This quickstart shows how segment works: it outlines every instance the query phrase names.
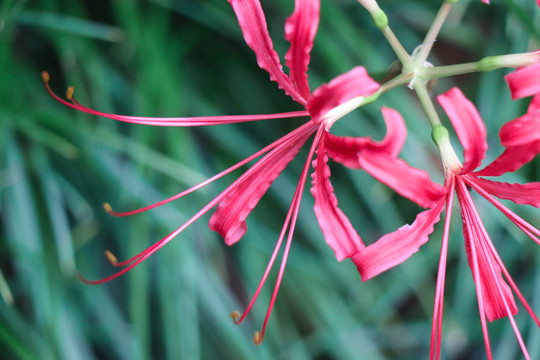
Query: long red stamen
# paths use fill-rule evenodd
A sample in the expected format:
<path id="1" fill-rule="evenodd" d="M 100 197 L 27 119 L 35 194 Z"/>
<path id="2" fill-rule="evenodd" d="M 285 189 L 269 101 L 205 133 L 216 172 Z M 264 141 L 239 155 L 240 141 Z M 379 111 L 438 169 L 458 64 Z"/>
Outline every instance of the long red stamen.
<path id="1" fill-rule="evenodd" d="M 526 300 L 515 283 L 501 259 L 492 242 L 484 226 L 481 226 L 480 229 L 484 235 L 484 237 L 487 241 L 486 242 L 489 247 L 491 253 L 495 258 L 498 264 L 502 270 L 505 277 L 509 283 L 512 289 L 516 294 L 524 306 L 531 317 L 540 328 L 540 320 L 532 309 L 532 308 Z M 467 183 L 472 186 L 475 184 Z M 526 232 L 526 229 L 522 229 L 522 230 Z M 473 210 L 477 213 L 476 209 Z"/>
<path id="2" fill-rule="evenodd" d="M 270 315 L 274 305 L 284 273 L 291 245 L 297 219 L 302 196 L 311 163 L 317 146 L 325 128 L 324 124 L 319 127 L 319 128 L 313 142 L 303 169 L 294 197 L 292 206 L 294 206 L 293 217 L 291 222 L 280 268 L 270 303 L 261 329 L 259 333 L 256 332 L 254 336 L 254 340 L 258 345 L 262 342 Z"/>
<path id="3" fill-rule="evenodd" d="M 260 282 L 250 302 L 242 314 L 236 311 L 232 312 L 231 316 L 236 324 L 241 323 L 246 317 L 254 305 L 263 287 L 272 268 L 284 238 L 288 229 L 288 236 L 278 275 L 271 300 L 261 330 L 254 333 L 254 343 L 259 344 L 262 342 L 269 317 L 276 299 L 279 288 L 283 275 L 291 243 L 299 208 L 301 197 L 306 180 L 309 168 L 316 146 L 321 138 L 324 127 L 320 125 L 318 131 L 314 139 L 300 178 L 285 220 L 277 242 L 271 257 Z"/>
<path id="4" fill-rule="evenodd" d="M 474 253 L 478 249 L 486 260 L 488 267 L 497 289 L 497 291 L 504 305 L 506 311 L 506 315 L 509 319 L 515 335 L 526 359 L 530 360 L 530 357 L 523 341 L 522 337 L 518 328 L 506 297 L 503 290 L 496 271 L 494 267 L 493 260 L 490 256 L 491 253 L 496 252 L 496 250 L 488 245 L 489 236 L 483 225 L 479 215 L 473 203 L 471 196 L 465 189 L 466 185 L 464 181 L 459 181 L 458 184 L 460 186 L 462 195 L 464 197 L 464 201 L 468 203 L 465 218 L 469 225 L 468 227 L 469 235 L 474 234 Z M 476 259 L 473 260 L 477 263 Z"/>
<path id="5" fill-rule="evenodd" d="M 442 329 L 443 317 L 444 295 L 445 276 L 448 250 L 448 243 L 454 194 L 455 182 L 454 176 L 452 176 L 450 180 L 450 185 L 446 202 L 446 210 L 444 228 L 441 246 L 441 252 L 439 264 L 436 289 L 431 336 L 430 353 L 430 359 L 439 359 L 440 355 Z"/>
<path id="6" fill-rule="evenodd" d="M 462 213 L 464 227 L 467 232 L 467 237 L 471 251 L 471 255 L 473 263 L 473 276 L 477 295 L 477 299 L 482 329 L 485 345 L 487 356 L 489 360 L 492 360 L 492 355 L 487 324 L 485 314 L 481 275 L 479 269 L 478 259 L 476 238 L 473 233 L 471 227 L 472 223 L 471 219 L 471 215 L 469 212 L 469 207 L 466 207 L 460 204 Z M 468 191 L 463 189 L 465 186 L 458 177 L 457 182 L 461 193 L 468 193 Z"/>
<path id="7" fill-rule="evenodd" d="M 540 245 L 540 230 L 535 227 L 520 217 L 501 203 L 488 193 L 481 187 L 476 184 L 472 178 L 468 178 L 467 182 L 470 186 L 499 210 L 513 222 L 517 226 L 529 236 L 535 242 Z"/>
<path id="8" fill-rule="evenodd" d="M 479 241 L 480 250 L 484 255 L 486 257 L 490 272 L 493 278 L 497 280 L 497 273 L 495 269 L 492 261 L 489 255 L 493 250 L 491 249 L 486 249 L 486 242 L 489 237 L 479 218 L 475 208 L 472 209 L 473 212 L 474 222 L 473 226 L 476 228 L 476 233 L 481 235 Z M 501 286 L 500 281 L 495 281 L 497 288 L 498 293 L 502 300 L 508 317 L 514 331 L 516 337 L 524 355 L 526 359 L 530 360 L 530 355 L 529 355 L 524 343 L 520 332 L 518 328 L 513 315 L 503 291 Z"/>
<path id="9" fill-rule="evenodd" d="M 215 116 L 193 117 L 177 117 L 173 118 L 161 117 L 148 117 L 128 116 L 105 113 L 91 109 L 77 102 L 73 96 L 74 87 L 69 87 L 67 93 L 68 101 L 61 98 L 52 91 L 49 86 L 50 75 L 44 70 L 42 77 L 47 92 L 56 100 L 65 105 L 80 111 L 97 116 L 101 116 L 120 121 L 139 124 L 158 126 L 181 126 L 185 127 L 229 124 L 265 120 L 287 118 L 311 116 L 307 111 L 299 111 L 271 114 L 249 115 Z"/>
<path id="10" fill-rule="evenodd" d="M 255 164 L 198 212 L 185 223 L 167 236 L 128 260 L 121 262 L 110 262 L 116 266 L 127 266 L 127 267 L 112 275 L 103 279 L 94 281 L 87 280 L 79 276 L 85 283 L 92 284 L 100 284 L 111 280 L 127 272 L 132 269 L 179 234 L 215 206 L 239 186 L 255 172 L 259 171 L 264 166 L 266 166 L 265 158 L 278 152 L 284 147 L 289 146 L 287 141 L 280 144 L 276 147 L 262 159 Z M 293 132 L 294 135 L 289 141 L 295 141 L 313 132 L 315 124 L 308 122 Z"/>
<path id="11" fill-rule="evenodd" d="M 133 215 L 147 211 L 183 197 L 203 187 L 228 174 L 260 156 L 285 143 L 295 138 L 300 134 L 305 133 L 305 130 L 313 126 L 312 124 L 308 122 L 291 132 L 236 164 L 229 168 L 198 184 L 182 192 L 171 197 L 158 202 L 135 210 L 124 212 L 117 212 L 112 209 L 109 203 L 105 203 L 103 204 L 105 211 L 114 216 L 121 217 Z"/>

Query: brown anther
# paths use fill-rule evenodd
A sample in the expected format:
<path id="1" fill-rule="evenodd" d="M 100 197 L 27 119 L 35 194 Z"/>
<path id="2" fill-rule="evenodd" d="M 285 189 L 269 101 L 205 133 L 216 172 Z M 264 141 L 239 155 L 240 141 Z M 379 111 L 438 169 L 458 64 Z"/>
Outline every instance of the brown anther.
<path id="1" fill-rule="evenodd" d="M 69 100 L 71 100 L 73 96 L 74 91 L 74 87 L 72 86 L 68 86 L 67 90 L 66 91 L 66 98 Z"/>
<path id="2" fill-rule="evenodd" d="M 50 76 L 48 72 L 46 71 L 42 71 L 41 74 L 42 80 L 45 82 L 49 82 L 50 78 Z"/>
<path id="3" fill-rule="evenodd" d="M 232 311 L 230 314 L 230 315 L 233 320 L 235 324 L 238 324 L 238 320 L 240 316 L 240 313 L 237 311 Z"/>
<path id="4" fill-rule="evenodd" d="M 103 207 L 106 212 L 110 214 L 114 213 L 113 212 L 112 208 L 109 203 L 105 202 L 104 204 L 103 202 Z"/>
<path id="5" fill-rule="evenodd" d="M 253 336 L 253 340 L 256 345 L 260 345 L 262 342 L 263 338 L 260 331 L 255 331 Z"/>
<path id="6" fill-rule="evenodd" d="M 118 261 L 115 255 L 114 255 L 108 250 L 106 250 L 105 253 L 105 255 L 108 261 L 114 266 L 118 263 Z"/>

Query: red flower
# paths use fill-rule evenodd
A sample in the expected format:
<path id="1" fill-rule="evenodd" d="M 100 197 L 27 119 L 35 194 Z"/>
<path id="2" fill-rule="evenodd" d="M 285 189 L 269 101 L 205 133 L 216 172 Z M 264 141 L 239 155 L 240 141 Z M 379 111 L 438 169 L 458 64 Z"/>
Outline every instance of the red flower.
<path id="1" fill-rule="evenodd" d="M 272 80 L 306 110 L 286 113 L 259 115 L 221 116 L 185 118 L 153 118 L 117 115 L 100 112 L 82 105 L 73 98 L 73 88 L 68 89 L 68 101 L 62 99 L 52 92 L 48 86 L 49 74 L 42 73 L 46 88 L 56 100 L 75 109 L 91 114 L 131 123 L 161 126 L 197 126 L 227 124 L 268 119 L 310 116 L 310 120 L 288 134 L 226 170 L 203 182 L 168 199 L 137 210 L 122 213 L 114 212 L 109 205 L 104 205 L 108 212 L 116 216 L 127 216 L 145 211 L 179 198 L 200 188 L 263 155 L 256 163 L 185 223 L 162 239 L 130 259 L 120 262 L 108 251 L 106 255 L 112 264 L 124 268 L 116 273 L 101 280 L 91 281 L 83 279 L 88 284 L 99 284 L 112 280 L 135 267 L 179 234 L 196 220 L 213 208 L 218 206 L 209 223 L 211 229 L 218 232 L 224 237 L 226 244 L 231 245 L 238 241 L 247 230 L 245 220 L 272 183 L 295 156 L 311 135 L 315 135 L 275 249 L 256 292 L 243 315 L 235 312 L 231 315 L 238 324 L 243 320 L 253 305 L 267 277 L 287 234 L 284 252 L 278 276 L 268 310 L 261 331 L 255 333 L 254 339 L 257 344 L 261 341 L 281 282 L 293 235 L 301 198 L 311 162 L 316 151 L 322 155 L 325 150 L 324 141 L 332 124 L 338 119 L 362 104 L 367 97 L 375 93 L 380 85 L 371 79 L 363 67 L 357 67 L 339 76 L 311 93 L 308 82 L 307 71 L 311 51 L 319 20 L 319 0 L 296 0 L 295 9 L 285 25 L 285 37 L 292 44 L 285 57 L 287 66 L 290 70 L 288 75 L 283 72 L 279 57 L 274 50 L 268 32 L 264 13 L 258 0 L 229 0 L 236 14 L 246 42 L 255 53 L 258 65 L 269 73 Z M 322 206 L 332 206 L 332 204 L 320 205 L 326 201 L 317 196 L 316 212 Z M 349 245 L 355 250 L 363 245 L 359 239 L 352 239 L 357 243 Z M 329 240 L 330 245 L 335 249 L 334 240 Z"/>
<path id="2" fill-rule="evenodd" d="M 480 315 L 488 357 L 492 358 L 485 317 L 491 321 L 508 315 L 525 357 L 529 357 L 513 317 L 518 311 L 512 294 L 513 290 L 536 323 L 540 326 L 540 322 L 514 283 L 501 260 L 482 222 L 469 192 L 474 190 L 497 208 L 532 239 L 540 245 L 540 231 L 514 213 L 495 198 L 507 199 L 519 204 L 528 204 L 540 208 L 540 183 L 512 184 L 484 179 L 483 176 L 498 176 L 518 169 L 540 152 L 540 139 L 536 136 L 514 136 L 514 129 L 527 125 L 529 119 L 526 115 L 507 124 L 501 129 L 500 138 L 506 149 L 497 159 L 483 169 L 476 171 L 485 155 L 487 147 L 485 127 L 475 107 L 458 89 L 454 88 L 437 98 L 449 117 L 463 147 L 465 163 L 461 164 L 451 146 L 446 129 L 441 126 L 434 128 L 434 135 L 440 150 L 444 165 L 446 194 L 441 197 L 432 208 L 419 214 L 412 225 L 407 225 L 383 237 L 375 243 L 360 250 L 352 257 L 364 281 L 373 277 L 405 260 L 426 242 L 446 204 L 446 212 L 434 310 L 431 357 L 439 358 L 443 307 L 444 284 L 449 228 L 453 200 L 455 191 L 460 205 L 465 243 L 470 266 L 476 286 Z M 538 110 L 538 99 L 534 100 L 528 115 Z"/>

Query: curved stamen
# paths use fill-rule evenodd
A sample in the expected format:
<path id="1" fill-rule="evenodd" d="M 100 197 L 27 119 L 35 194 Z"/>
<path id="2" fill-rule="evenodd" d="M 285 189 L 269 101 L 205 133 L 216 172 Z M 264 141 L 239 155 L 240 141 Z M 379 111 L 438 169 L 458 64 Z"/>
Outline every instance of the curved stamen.
<path id="1" fill-rule="evenodd" d="M 484 295 L 482 289 L 482 281 L 479 267 L 477 249 L 476 239 L 473 233 L 470 225 L 471 223 L 471 215 L 468 208 L 461 203 L 462 199 L 457 198 L 460 200 L 460 206 L 462 213 L 464 229 L 467 233 L 465 240 L 469 242 L 469 247 L 471 251 L 471 256 L 473 264 L 472 268 L 474 281 L 477 294 L 477 300 L 485 346 L 488 360 L 492 360 L 492 355 L 487 324 L 486 319 L 484 305 Z M 458 186 L 464 187 L 460 178 L 457 179 Z M 462 193 L 469 193 L 466 190 L 460 189 Z"/>
<path id="2" fill-rule="evenodd" d="M 477 185 L 472 177 L 465 176 L 468 185 L 470 186 L 499 210 L 507 217 L 517 226 L 529 236 L 535 242 L 540 245 L 540 230 L 536 228 L 509 209 L 497 200 L 490 194 L 485 191 L 482 187 Z"/>
<path id="3" fill-rule="evenodd" d="M 203 187 L 228 174 L 260 156 L 285 143 L 295 138 L 300 134 L 305 132 L 305 129 L 314 126 L 308 122 L 265 147 L 229 168 L 198 184 L 190 188 L 171 197 L 158 202 L 135 210 L 124 212 L 117 212 L 113 210 L 109 203 L 104 203 L 103 206 L 106 212 L 113 216 L 120 217 L 128 216 L 140 213 L 160 206 L 185 196 Z"/>
<path id="4" fill-rule="evenodd" d="M 446 202 L 446 210 L 443 234 L 441 246 L 441 251 L 438 272 L 433 317 L 431 336 L 430 353 L 430 360 L 434 358 L 438 360 L 440 356 L 441 341 L 443 317 L 444 295 L 445 276 L 448 250 L 448 244 L 452 211 L 455 185 L 455 177 L 452 175 Z"/>
<path id="5" fill-rule="evenodd" d="M 501 269 L 505 277 L 509 283 L 512 289 L 516 294 L 524 306 L 531 317 L 540 328 L 540 321 L 522 294 L 509 273 L 498 253 L 485 228 L 481 222 L 478 226 L 479 231 L 481 231 L 483 235 L 490 252 L 493 256 L 497 262 Z M 475 216 L 479 217 L 479 215 L 476 208 L 474 208 Z"/>
<path id="6" fill-rule="evenodd" d="M 316 134 L 311 147 L 293 198 L 293 203 L 294 209 L 288 233 L 288 236 L 283 255 L 280 268 L 272 296 L 263 324 L 260 331 L 254 334 L 254 340 L 256 344 L 260 344 L 263 340 L 268 321 L 278 294 L 280 285 L 283 278 L 284 273 L 290 249 L 299 211 L 302 196 L 308 174 L 310 165 L 316 149 L 325 128 L 323 123 L 319 128 Z"/>
<path id="7" fill-rule="evenodd" d="M 289 146 L 289 143 L 305 136 L 313 131 L 314 124 L 309 122 L 292 132 L 295 135 L 287 141 L 280 144 L 270 151 L 265 157 L 260 160 L 249 169 L 192 217 L 188 221 L 164 238 L 126 261 L 113 263 L 116 266 L 127 266 L 126 268 L 110 276 L 100 280 L 93 281 L 87 280 L 79 275 L 82 281 L 89 284 L 100 284 L 111 280 L 129 271 L 167 243 L 210 210 L 214 207 L 238 187 L 242 185 L 244 181 L 250 177 L 253 173 L 258 171 L 267 164 L 266 159 L 273 156 L 285 147 Z"/>
<path id="8" fill-rule="evenodd" d="M 506 314 L 510 321 L 515 335 L 526 359 L 530 359 L 529 355 L 510 308 L 509 301 L 506 296 L 501 284 L 502 278 L 499 279 L 500 274 L 497 273 L 493 263 L 493 258 L 490 257 L 490 253 L 496 252 L 495 248 L 490 248 L 487 244 L 489 237 L 483 225 L 479 215 L 472 201 L 469 192 L 465 190 L 466 184 L 461 178 L 457 185 L 460 186 L 462 195 L 464 199 L 469 205 L 465 211 L 465 220 L 467 224 L 468 231 L 470 236 L 474 236 L 471 248 L 473 252 L 473 256 L 477 256 L 476 251 L 480 251 L 485 260 L 499 296 L 503 303 Z M 477 259 L 474 258 L 475 266 L 478 266 Z M 491 353 L 487 356 L 491 359 Z M 487 326 L 486 328 L 486 336 L 487 334 Z"/>
<path id="9" fill-rule="evenodd" d="M 475 217 L 473 226 L 476 228 L 476 232 L 480 231 L 483 236 L 479 239 L 479 243 L 480 249 L 488 261 L 487 261 L 491 275 L 495 279 L 497 279 L 497 273 L 492 262 L 489 257 L 489 253 L 492 253 L 494 249 L 486 249 L 486 245 L 485 243 L 489 237 L 486 238 L 487 233 L 481 222 L 478 217 L 477 219 L 478 214 L 475 209 L 472 209 L 474 218 Z M 503 302 L 506 312 L 519 344 L 526 359 L 530 360 L 530 356 L 523 341 L 521 334 L 518 328 L 511 310 L 507 300 L 502 289 L 500 282 L 496 280 L 495 282 L 497 289 L 497 291 Z"/>
<path id="10" fill-rule="evenodd" d="M 272 268 L 286 233 L 290 220 L 293 215 L 293 209 L 296 198 L 296 191 L 288 211 L 277 242 L 269 261 L 257 288 L 248 305 L 244 311 L 241 315 L 238 311 L 231 312 L 231 316 L 236 324 L 240 324 L 246 317 L 252 308 L 257 299 Z"/>
<path id="11" fill-rule="evenodd" d="M 162 126 L 181 126 L 185 127 L 229 124 L 265 120 L 286 118 L 310 116 L 307 111 L 297 111 L 273 114 L 247 115 L 215 116 L 193 117 L 177 117 L 173 118 L 161 117 L 147 117 L 129 116 L 105 113 L 91 109 L 77 102 L 73 96 L 73 87 L 68 87 L 67 94 L 68 101 L 61 98 L 52 91 L 49 86 L 50 75 L 46 71 L 42 71 L 42 78 L 47 92 L 57 101 L 65 105 L 80 111 L 97 116 L 101 116 L 120 121 L 145 125 Z"/>

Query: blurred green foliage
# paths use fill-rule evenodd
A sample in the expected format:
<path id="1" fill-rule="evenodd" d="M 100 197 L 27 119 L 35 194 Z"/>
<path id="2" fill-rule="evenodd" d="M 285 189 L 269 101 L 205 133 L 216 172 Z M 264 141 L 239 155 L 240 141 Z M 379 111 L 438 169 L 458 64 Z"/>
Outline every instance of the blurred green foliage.
<path id="1" fill-rule="evenodd" d="M 313 201 L 306 190 L 285 276 L 263 345 L 254 346 L 251 334 L 261 326 L 276 275 L 275 271 L 247 320 L 236 327 L 228 316 L 231 310 L 243 310 L 257 286 L 277 238 L 305 158 L 302 153 L 279 178 L 248 219 L 248 234 L 236 245 L 228 249 L 219 236 L 207 229 L 207 215 L 131 273 L 104 285 L 88 286 L 77 280 L 77 271 L 94 280 L 114 272 L 102 254 L 107 248 L 123 259 L 132 256 L 178 227 L 235 178 L 229 176 L 186 198 L 132 218 L 111 218 L 101 208 L 106 200 L 117 210 L 127 210 L 171 196 L 228 167 L 299 125 L 303 120 L 273 120 L 260 123 L 199 128 L 164 128 L 125 124 L 80 113 L 55 102 L 43 89 L 39 72 L 48 70 L 56 93 L 73 84 L 79 101 L 101 111 L 145 116 L 184 116 L 269 113 L 298 110 L 298 106 L 280 91 L 257 66 L 251 50 L 246 46 L 232 10 L 226 0 L 70 0 L 4 0 L 0 5 L 0 352 L 2 359 L 403 359 L 427 358 L 441 231 L 439 225 L 428 244 L 401 266 L 363 284 L 351 261 L 338 262 L 324 241 L 312 211 Z M 461 0 L 454 9 L 429 60 L 439 65 L 473 61 L 484 56 L 538 49 L 540 38 L 540 16 L 532 0 L 493 0 L 489 7 L 476 0 Z M 312 89 L 356 65 L 363 65 L 380 80 L 395 57 L 363 9 L 353 0 L 322 0 L 321 22 L 309 72 Z M 474 287 L 467 263 L 456 208 L 448 270 L 442 357 L 448 359 L 477 359 L 485 356 Z M 333 181 L 341 206 L 367 243 L 411 220 L 419 210 L 361 172 L 332 165 Z M 382 105 L 397 108 L 408 122 L 409 136 L 402 157 L 441 180 L 439 160 L 429 137 L 429 125 L 408 89 L 398 89 L 337 123 L 334 132 L 382 138 L 385 130 L 379 110 Z M 498 212 L 478 198 L 478 206 L 506 265 L 535 310 L 540 311 L 540 250 Z M 441 93 L 457 83 L 478 106 L 488 127 L 491 160 L 499 153 L 498 127 L 523 112 L 524 102 L 511 102 L 500 71 L 441 80 L 433 91 Z M 439 1 L 380 1 L 393 29 L 410 52 L 420 43 L 439 5 Z M 262 1 L 276 49 L 283 56 L 287 48 L 282 28 L 294 5 L 292 0 Z M 488 327 L 497 359 L 522 358 L 508 320 L 497 320 Z M 517 320 L 533 358 L 540 358 L 540 332 L 521 307 Z M 536 181 L 540 175 L 538 159 L 514 176 L 515 181 Z M 517 211 L 538 226 L 538 210 L 521 206 Z"/>

